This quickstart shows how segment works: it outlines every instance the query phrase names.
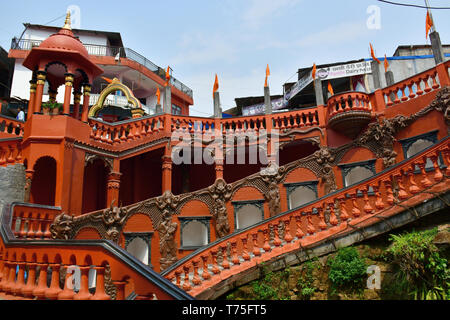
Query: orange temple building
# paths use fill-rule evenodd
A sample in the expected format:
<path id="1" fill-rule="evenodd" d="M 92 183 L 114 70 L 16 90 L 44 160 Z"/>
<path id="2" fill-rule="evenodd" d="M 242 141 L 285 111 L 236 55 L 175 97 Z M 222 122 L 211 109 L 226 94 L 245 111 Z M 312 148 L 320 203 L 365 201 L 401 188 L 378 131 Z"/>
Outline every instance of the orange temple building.
<path id="1" fill-rule="evenodd" d="M 189 107 L 194 104 L 192 91 L 165 70 L 123 48 L 117 34 L 106 33 L 110 43 L 116 41 L 120 46 L 94 46 L 79 41 L 84 30 L 72 30 L 69 15 L 63 28 L 44 27 L 52 34 L 42 41 L 15 41 L 8 55 L 16 60 L 16 69 L 30 76 L 25 122 L 0 114 L 0 207 L 2 217 L 0 235 L 0 299 L 96 300 L 151 299 L 215 299 L 242 282 L 262 262 L 292 265 L 304 262 L 306 249 L 321 254 L 332 251 L 332 247 L 358 242 L 438 211 L 448 210 L 450 165 L 449 125 L 450 121 L 450 63 L 436 32 L 432 32 L 432 54 L 430 65 L 399 81 L 393 81 L 394 71 L 386 71 L 386 81 L 382 77 L 382 66 L 372 59 L 341 64 L 365 64 L 364 81 L 347 88 L 349 81 L 331 77 L 333 64 L 299 70 L 299 82 L 290 85 L 291 98 L 277 111 L 267 85 L 263 97 L 241 99 L 244 105 L 233 117 L 223 117 L 219 91 L 214 92 L 214 118 L 189 116 Z M 138 87 L 130 79 L 137 75 L 146 80 Z M 195 161 L 197 149 L 203 159 L 210 157 L 213 161 Z M 251 161 L 255 151 L 260 161 Z M 17 70 L 13 82 L 20 78 Z"/>

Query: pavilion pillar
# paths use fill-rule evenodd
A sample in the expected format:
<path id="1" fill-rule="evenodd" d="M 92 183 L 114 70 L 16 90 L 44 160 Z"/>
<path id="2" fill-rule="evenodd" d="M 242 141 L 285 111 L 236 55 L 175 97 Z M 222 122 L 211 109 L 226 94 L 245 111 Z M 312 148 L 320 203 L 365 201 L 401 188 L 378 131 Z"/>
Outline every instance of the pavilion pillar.
<path id="1" fill-rule="evenodd" d="M 75 91 L 74 94 L 74 106 L 73 117 L 78 120 L 79 119 L 80 111 L 80 105 L 82 93 L 81 91 Z"/>
<path id="2" fill-rule="evenodd" d="M 66 72 L 65 77 L 65 92 L 63 108 L 63 115 L 65 115 L 69 116 L 70 114 L 70 105 L 72 92 L 74 79 L 74 75 Z"/>
<path id="3" fill-rule="evenodd" d="M 112 204 L 114 202 L 117 206 L 119 203 L 119 197 L 120 185 L 122 173 L 114 171 L 111 171 L 108 176 L 107 187 L 107 204 L 108 206 Z"/>
<path id="4" fill-rule="evenodd" d="M 42 100 L 43 96 L 44 88 L 46 80 L 46 72 L 44 71 L 37 71 L 37 75 L 36 90 L 34 106 L 34 113 L 37 114 L 41 113 Z"/>
<path id="5" fill-rule="evenodd" d="M 83 96 L 84 96 L 82 113 L 81 120 L 86 123 L 88 122 L 89 103 L 90 98 L 91 86 L 90 84 L 84 84 L 83 87 Z"/>
<path id="6" fill-rule="evenodd" d="M 35 98 L 36 94 L 36 81 L 32 80 L 28 83 L 30 83 L 30 95 L 28 107 L 28 119 L 30 118 L 34 111 Z"/>
<path id="7" fill-rule="evenodd" d="M 163 194 L 167 191 L 172 191 L 172 160 L 170 152 L 170 147 L 165 146 L 165 152 L 162 158 L 162 194 Z"/>

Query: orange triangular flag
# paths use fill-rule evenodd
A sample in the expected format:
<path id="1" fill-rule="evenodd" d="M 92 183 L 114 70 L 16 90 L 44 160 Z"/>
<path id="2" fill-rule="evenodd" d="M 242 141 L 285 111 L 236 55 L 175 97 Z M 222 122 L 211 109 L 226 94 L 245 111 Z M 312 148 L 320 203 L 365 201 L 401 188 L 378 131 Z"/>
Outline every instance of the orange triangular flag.
<path id="1" fill-rule="evenodd" d="M 375 55 L 374 50 L 371 43 L 370 44 L 371 55 L 373 59 L 373 60 L 377 61 L 378 64 L 382 63 L 381 62 Z"/>
<path id="2" fill-rule="evenodd" d="M 219 86 L 217 74 L 215 76 L 215 80 L 213 88 L 213 96 L 214 98 L 214 94 L 219 88 Z"/>
<path id="3" fill-rule="evenodd" d="M 384 66 L 385 72 L 387 72 L 387 70 L 389 66 L 389 64 L 385 53 Z"/>
<path id="4" fill-rule="evenodd" d="M 270 71 L 268 63 L 267 65 L 266 72 L 265 83 L 265 87 L 269 86 L 268 85 L 267 82 L 269 74 L 270 76 Z"/>
<path id="5" fill-rule="evenodd" d="M 160 105 L 160 97 L 161 93 L 160 95 L 160 90 L 158 86 L 157 88 L 156 94 L 157 100 L 157 105 Z"/>
<path id="6" fill-rule="evenodd" d="M 316 74 L 316 65 L 314 62 L 312 70 L 312 79 L 315 80 Z"/>
<path id="7" fill-rule="evenodd" d="M 113 80 L 109 78 L 107 78 L 102 76 L 102 80 L 103 79 L 107 82 L 111 84 Z"/>
<path id="8" fill-rule="evenodd" d="M 334 91 L 333 89 L 330 81 L 328 81 L 328 91 L 331 95 L 332 96 L 334 95 Z"/>
<path id="9" fill-rule="evenodd" d="M 429 31 L 433 25 L 433 22 L 429 14 L 429 11 L 427 11 L 426 20 L 426 38 L 428 37 Z"/>

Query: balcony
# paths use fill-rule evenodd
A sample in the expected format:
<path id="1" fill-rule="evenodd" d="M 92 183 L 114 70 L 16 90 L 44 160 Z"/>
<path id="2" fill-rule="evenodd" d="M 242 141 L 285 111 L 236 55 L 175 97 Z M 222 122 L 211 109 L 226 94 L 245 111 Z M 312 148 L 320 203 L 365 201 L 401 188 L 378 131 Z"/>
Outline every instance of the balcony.
<path id="1" fill-rule="evenodd" d="M 372 115 L 372 108 L 369 95 L 361 92 L 345 92 L 332 96 L 327 103 L 327 125 L 332 129 L 342 133 L 351 138 L 356 137 L 367 124 L 371 121 Z"/>
<path id="2" fill-rule="evenodd" d="M 135 62 L 145 67 L 157 75 L 165 81 L 165 70 L 133 50 L 128 48 L 120 47 L 87 44 L 84 45 L 90 55 L 97 56 L 104 56 L 115 57 L 119 54 L 120 58 L 126 58 Z M 37 47 L 41 44 L 42 40 L 29 40 L 23 39 L 19 40 L 13 37 L 11 44 L 11 50 L 24 50 L 28 51 L 35 47 Z M 192 98 L 194 91 L 172 76 L 170 81 L 173 86 Z"/>

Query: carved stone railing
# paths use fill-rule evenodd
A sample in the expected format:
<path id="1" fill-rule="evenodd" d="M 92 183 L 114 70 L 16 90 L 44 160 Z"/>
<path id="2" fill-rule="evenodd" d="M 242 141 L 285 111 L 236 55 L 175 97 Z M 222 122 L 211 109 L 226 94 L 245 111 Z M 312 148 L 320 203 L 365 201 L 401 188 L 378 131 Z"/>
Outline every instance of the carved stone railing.
<path id="1" fill-rule="evenodd" d="M 112 242 L 104 240 L 64 241 L 26 240 L 16 239 L 10 228 L 12 217 L 11 210 L 7 205 L 2 214 L 0 233 L 0 298 L 18 300 L 22 299 L 33 300 L 124 300 L 132 291 L 139 300 L 150 300 L 157 299 L 162 300 L 185 299 L 192 300 L 191 296 L 185 293 L 163 278 Z M 95 287 L 89 287 L 89 279 L 92 270 L 95 278 Z M 51 280 L 49 286 L 47 281 L 50 272 Z M 79 284 L 78 288 L 73 285 L 73 280 Z M 77 279 L 76 269 L 81 275 Z"/>
<path id="2" fill-rule="evenodd" d="M 197 250 L 163 271 L 162 275 L 193 296 L 197 296 L 205 290 L 233 276 L 259 264 L 286 253 L 299 250 L 351 228 L 358 228 L 358 224 L 374 223 L 373 217 L 378 216 L 387 217 L 407 209 L 414 204 L 434 197 L 440 192 L 448 191 L 450 172 L 450 139 L 447 137 L 434 146 L 401 163 L 355 185 L 331 194 L 312 203 L 290 211 L 235 233 Z M 437 160 L 442 153 L 448 168 L 443 173 Z M 433 171 L 424 170 L 428 158 L 433 162 Z M 417 173 L 416 166 L 420 168 Z"/>
<path id="3" fill-rule="evenodd" d="M 25 122 L 21 121 L 2 115 L 0 115 L 0 133 L 11 135 L 11 137 L 16 136 L 22 137 L 24 133 L 24 130 Z"/>
<path id="4" fill-rule="evenodd" d="M 21 142 L 21 138 L 9 138 L 5 139 L 0 139 L 0 166 L 5 166 L 12 165 L 23 162 Z"/>

